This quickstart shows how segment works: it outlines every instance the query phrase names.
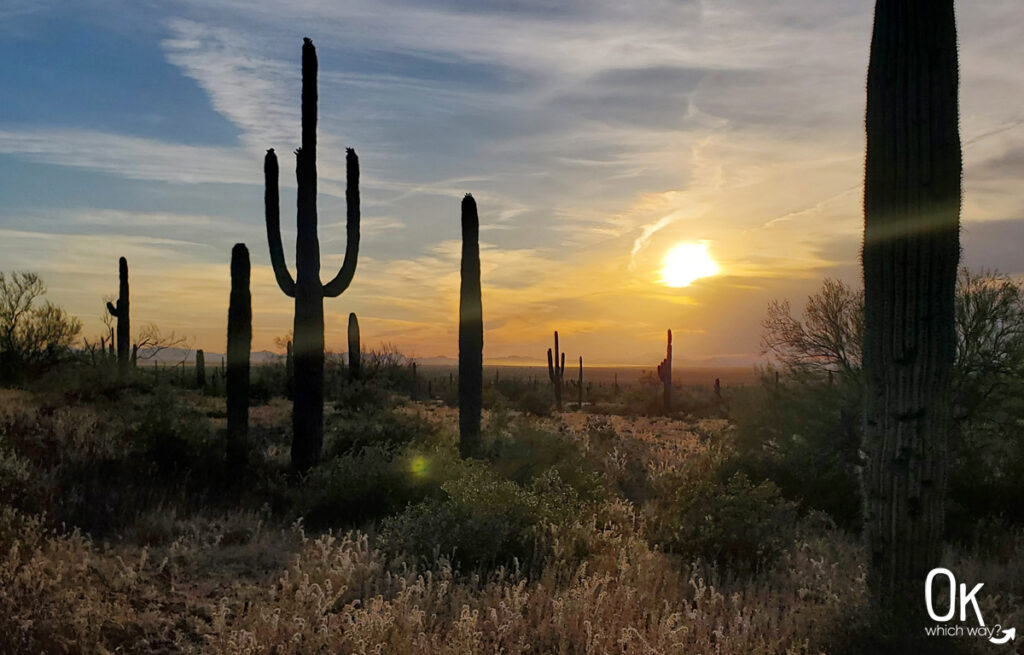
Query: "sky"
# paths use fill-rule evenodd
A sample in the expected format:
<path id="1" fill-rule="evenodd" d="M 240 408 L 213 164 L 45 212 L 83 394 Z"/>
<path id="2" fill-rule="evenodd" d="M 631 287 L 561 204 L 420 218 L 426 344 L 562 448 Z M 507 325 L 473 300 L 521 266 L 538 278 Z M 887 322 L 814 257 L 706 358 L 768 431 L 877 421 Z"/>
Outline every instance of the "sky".
<path id="1" fill-rule="evenodd" d="M 864 92 L 873 3 L 867 0 L 521 0 L 317 0 L 283 3 L 278 0 L 1 0 L 0 5 L 0 270 L 35 270 L 48 282 L 48 297 L 82 319 L 86 337 L 102 333 L 103 299 L 117 292 L 117 257 L 130 261 L 133 329 L 151 322 L 212 353 L 225 351 L 230 249 L 236 241 L 248 244 L 252 260 L 254 350 L 270 349 L 291 327 L 294 303 L 278 290 L 270 265 L 263 213 L 263 154 L 273 146 L 281 159 L 282 229 L 289 266 L 294 273 L 294 148 L 298 146 L 301 38 L 312 37 L 319 54 L 319 230 L 324 280 L 332 279 L 344 256 L 345 147 L 354 147 L 360 156 L 362 209 L 360 256 L 354 282 L 340 298 L 325 300 L 327 347 L 344 352 L 348 312 L 358 313 L 364 347 L 389 343 L 413 357 L 457 356 L 461 197 L 472 192 L 480 209 L 485 359 L 542 358 L 557 328 L 565 351 L 595 364 L 654 364 L 664 356 L 665 329 L 673 329 L 676 364 L 747 364 L 760 358 L 761 321 L 771 298 L 788 298 L 798 310 L 826 276 L 860 284 Z M 957 2 L 961 76 L 961 132 L 964 145 L 963 264 L 1024 276 L 1024 4 L 1017 0 Z M 679 288 L 663 284 L 664 256 L 681 244 L 697 243 L 716 261 L 719 273 Z"/>

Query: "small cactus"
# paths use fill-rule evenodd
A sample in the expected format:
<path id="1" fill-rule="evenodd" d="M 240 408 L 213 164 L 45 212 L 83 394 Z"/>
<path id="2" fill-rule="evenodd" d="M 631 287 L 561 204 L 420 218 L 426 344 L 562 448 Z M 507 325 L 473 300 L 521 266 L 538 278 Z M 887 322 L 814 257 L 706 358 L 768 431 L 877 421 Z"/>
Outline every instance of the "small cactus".
<path id="1" fill-rule="evenodd" d="M 565 365 L 565 353 L 559 354 L 559 339 L 558 332 L 554 331 L 554 356 L 550 348 L 547 353 L 549 378 L 553 386 L 556 403 L 556 407 L 558 411 L 562 411 L 562 394 Z"/>
<path id="2" fill-rule="evenodd" d="M 130 324 L 128 264 L 126 258 L 122 257 L 119 260 L 119 294 L 115 305 L 109 301 L 106 306 L 109 314 L 117 319 L 117 357 L 119 373 L 122 377 L 126 376 L 131 365 L 130 358 L 131 347 Z"/>
<path id="3" fill-rule="evenodd" d="M 583 382 L 583 359 L 581 355 L 579 358 L 579 376 L 577 385 L 578 389 L 578 409 L 582 412 L 583 398 L 583 391 L 584 387 Z"/>
<path id="4" fill-rule="evenodd" d="M 665 412 L 671 412 L 672 367 L 672 333 L 670 329 L 667 332 L 667 353 L 666 358 L 657 366 L 657 374 L 663 385 L 663 400 Z"/>
<path id="5" fill-rule="evenodd" d="M 204 390 L 206 385 L 205 360 L 204 350 L 200 349 L 196 353 L 196 360 L 195 371 L 196 379 L 195 383 L 197 389 Z"/>
<path id="6" fill-rule="evenodd" d="M 360 336 L 358 320 L 355 313 L 350 313 L 348 323 L 348 347 L 349 375 L 351 382 L 360 379 L 361 375 L 361 353 Z"/>

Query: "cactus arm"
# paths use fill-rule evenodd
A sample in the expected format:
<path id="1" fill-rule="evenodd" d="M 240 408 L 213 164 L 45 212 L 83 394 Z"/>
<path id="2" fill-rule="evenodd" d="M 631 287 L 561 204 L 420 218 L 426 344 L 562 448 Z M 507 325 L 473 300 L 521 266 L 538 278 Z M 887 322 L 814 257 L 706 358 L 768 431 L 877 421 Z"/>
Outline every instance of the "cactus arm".
<path id="1" fill-rule="evenodd" d="M 549 348 L 547 351 L 548 369 L 550 381 L 555 382 L 555 373 L 553 363 L 552 350 Z"/>
<path id="2" fill-rule="evenodd" d="M 118 317 L 118 311 L 112 303 L 108 301 L 106 305 L 107 310 L 111 316 Z"/>
<path id="3" fill-rule="evenodd" d="M 559 378 L 562 378 L 564 374 L 565 368 L 565 352 L 561 353 L 561 363 L 559 371 Z"/>
<path id="4" fill-rule="evenodd" d="M 289 297 L 295 297 L 295 283 L 288 269 L 284 255 L 280 229 L 280 207 L 278 185 L 279 170 L 276 155 L 273 149 L 269 149 L 266 154 L 264 167 L 265 177 L 265 210 L 267 233 L 271 260 L 277 283 L 284 294 Z"/>
<path id="5" fill-rule="evenodd" d="M 353 278 L 356 268 L 360 236 L 359 227 L 360 223 L 359 165 L 357 153 L 350 147 L 347 151 L 347 186 L 346 190 L 347 218 L 346 224 L 347 236 L 346 250 L 343 264 L 336 277 L 324 286 L 324 296 L 333 298 L 338 296 L 347 289 Z"/>

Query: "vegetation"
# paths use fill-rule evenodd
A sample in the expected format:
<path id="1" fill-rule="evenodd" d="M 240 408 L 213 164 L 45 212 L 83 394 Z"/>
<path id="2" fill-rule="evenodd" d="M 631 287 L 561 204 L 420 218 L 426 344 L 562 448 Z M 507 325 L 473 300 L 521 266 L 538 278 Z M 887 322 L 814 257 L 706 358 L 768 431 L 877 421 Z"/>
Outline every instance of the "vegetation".
<path id="1" fill-rule="evenodd" d="M 19 383 L 39 375 L 66 360 L 70 356 L 70 351 L 81 331 L 81 324 L 78 319 L 70 316 L 62 309 L 49 302 L 39 303 L 39 299 L 46 294 L 46 286 L 35 273 L 22 272 L 0 273 L 0 382 L 7 384 Z"/>

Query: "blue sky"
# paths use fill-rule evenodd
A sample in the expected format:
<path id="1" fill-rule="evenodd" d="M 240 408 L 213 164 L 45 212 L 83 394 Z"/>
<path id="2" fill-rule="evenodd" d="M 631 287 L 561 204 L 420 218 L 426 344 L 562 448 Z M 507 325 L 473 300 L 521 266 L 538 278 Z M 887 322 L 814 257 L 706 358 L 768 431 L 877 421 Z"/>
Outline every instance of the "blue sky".
<path id="1" fill-rule="evenodd" d="M 359 267 L 350 291 L 326 304 L 328 345 L 343 351 L 346 313 L 358 312 L 366 345 L 389 341 L 413 356 L 455 355 L 460 197 L 472 191 L 481 209 L 487 357 L 542 356 L 555 328 L 569 349 L 602 363 L 643 363 L 659 360 L 665 327 L 674 328 L 679 361 L 750 361 L 758 357 L 759 324 L 769 298 L 790 297 L 797 306 L 827 275 L 857 281 L 863 149 L 863 92 L 873 3 L 859 0 L 575 1 L 500 2 L 384 0 L 309 1 L 32 2 L 6 0 L 0 12 L 0 269 L 39 271 L 49 283 L 51 297 L 85 320 L 87 335 L 100 333 L 102 298 L 116 290 L 116 257 L 127 255 L 132 271 L 134 324 L 156 323 L 211 351 L 223 351 L 230 247 L 243 240 L 252 251 L 256 349 L 266 348 L 289 327 L 293 308 L 273 283 L 262 220 L 262 155 L 271 146 L 282 156 L 282 224 L 290 261 L 295 227 L 291 151 L 299 142 L 299 61 L 302 36 L 314 38 L 320 58 L 320 233 L 326 279 L 344 253 L 344 147 L 356 147 L 362 166 L 363 234 Z M 965 143 L 964 263 L 1024 275 L 1024 257 L 1014 245 L 1024 233 L 1024 5 L 1016 0 L 960 3 L 962 137 Z M 723 273 L 678 290 L 659 284 L 662 259 L 678 242 L 706 242 Z"/>

